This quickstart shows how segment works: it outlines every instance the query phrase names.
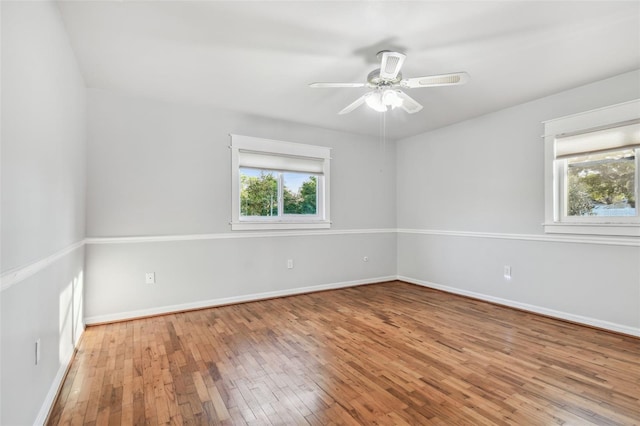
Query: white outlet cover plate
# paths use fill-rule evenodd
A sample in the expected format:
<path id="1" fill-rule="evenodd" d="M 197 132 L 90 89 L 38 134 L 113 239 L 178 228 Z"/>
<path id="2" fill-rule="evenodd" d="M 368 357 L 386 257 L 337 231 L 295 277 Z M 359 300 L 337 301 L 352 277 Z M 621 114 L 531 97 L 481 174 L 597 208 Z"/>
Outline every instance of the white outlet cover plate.
<path id="1" fill-rule="evenodd" d="M 511 279 L 511 267 L 509 266 L 504 266 L 504 278 L 507 279 Z"/>
<path id="2" fill-rule="evenodd" d="M 35 343 L 35 363 L 37 366 L 40 362 L 41 356 L 41 339 L 37 339 Z"/>

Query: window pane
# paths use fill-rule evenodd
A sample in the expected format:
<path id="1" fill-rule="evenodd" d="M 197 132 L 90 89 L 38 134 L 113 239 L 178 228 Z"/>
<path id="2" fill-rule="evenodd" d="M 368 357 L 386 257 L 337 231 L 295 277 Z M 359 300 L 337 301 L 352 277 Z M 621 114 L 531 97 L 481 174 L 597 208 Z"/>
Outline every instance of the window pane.
<path id="1" fill-rule="evenodd" d="M 272 171 L 248 168 L 240 168 L 240 187 L 241 191 L 240 198 L 240 216 L 278 216 L 278 198 L 277 200 L 278 188 L 277 175 Z"/>
<path id="2" fill-rule="evenodd" d="M 317 215 L 317 182 L 318 176 L 312 174 L 304 173 L 282 172 L 284 188 L 283 189 L 283 208 L 284 214 L 313 215 Z"/>
<path id="3" fill-rule="evenodd" d="M 610 152 L 587 155 L 567 159 L 567 216 L 637 216 L 635 178 L 636 171 L 634 150 L 629 149 Z"/>

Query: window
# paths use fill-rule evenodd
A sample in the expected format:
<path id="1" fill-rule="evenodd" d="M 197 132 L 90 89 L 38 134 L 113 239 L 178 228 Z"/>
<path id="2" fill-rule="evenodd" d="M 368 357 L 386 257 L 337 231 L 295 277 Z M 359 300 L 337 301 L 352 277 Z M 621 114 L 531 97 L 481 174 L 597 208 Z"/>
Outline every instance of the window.
<path id="1" fill-rule="evenodd" d="M 328 228 L 330 227 L 329 214 L 329 196 L 330 148 L 285 142 L 231 134 L 232 142 L 232 230 Z"/>
<path id="2" fill-rule="evenodd" d="M 615 217 L 637 217 L 636 200 L 636 150 L 630 149 L 600 153 L 594 153 L 566 158 L 563 167 L 563 176 L 566 180 L 566 185 L 563 189 L 562 194 L 565 200 L 562 204 L 565 218 L 595 219 Z"/>
<path id="3" fill-rule="evenodd" d="M 545 232 L 629 236 L 640 236 L 640 209 L 637 205 L 639 191 L 640 123 L 640 101 L 634 101 L 545 122 L 546 212 Z"/>

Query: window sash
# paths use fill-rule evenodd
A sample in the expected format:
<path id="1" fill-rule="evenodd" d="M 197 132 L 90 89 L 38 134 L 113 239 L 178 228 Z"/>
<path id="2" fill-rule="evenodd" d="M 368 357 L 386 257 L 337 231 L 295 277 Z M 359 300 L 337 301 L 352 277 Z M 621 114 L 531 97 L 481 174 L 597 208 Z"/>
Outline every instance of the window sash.
<path id="1" fill-rule="evenodd" d="M 572 216 L 568 215 L 568 182 L 567 175 L 569 167 L 568 162 L 568 158 L 559 159 L 554 161 L 554 167 L 557 185 L 555 185 L 558 190 L 557 197 L 558 202 L 556 208 L 555 222 L 593 224 L 635 224 L 640 223 L 640 210 L 639 199 L 640 191 L 639 187 L 640 181 L 640 148 L 635 148 L 635 168 L 634 185 L 636 205 L 636 212 L 634 216 Z M 571 156 L 576 158 L 582 154 Z"/>
<path id="2" fill-rule="evenodd" d="M 322 216 L 321 213 L 324 207 L 322 194 L 324 189 L 324 175 L 316 173 L 308 173 L 317 176 L 316 185 L 316 214 L 288 214 L 284 213 L 284 173 L 290 170 L 271 170 L 277 174 L 277 215 L 269 216 L 249 216 L 240 214 L 239 219 L 241 222 L 252 221 L 268 222 L 289 221 L 298 221 L 321 220 Z M 262 168 L 250 168 L 260 170 L 269 170 Z M 242 166 L 245 169 L 250 167 Z M 238 173 L 240 168 L 239 166 Z"/>

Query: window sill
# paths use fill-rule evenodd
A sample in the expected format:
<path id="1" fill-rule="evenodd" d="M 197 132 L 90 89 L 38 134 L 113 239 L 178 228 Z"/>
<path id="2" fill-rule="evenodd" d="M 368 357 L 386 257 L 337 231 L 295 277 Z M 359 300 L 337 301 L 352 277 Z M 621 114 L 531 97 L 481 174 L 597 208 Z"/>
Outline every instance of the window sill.
<path id="1" fill-rule="evenodd" d="M 328 229 L 332 226 L 330 221 L 300 222 L 283 222 L 244 221 L 240 222 L 231 222 L 231 230 L 281 230 L 304 229 Z"/>
<path id="2" fill-rule="evenodd" d="M 598 224 L 576 223 L 544 223 L 544 229 L 545 233 L 562 234 L 578 234 L 591 235 L 614 236 L 631 236 L 640 237 L 640 224 Z"/>

